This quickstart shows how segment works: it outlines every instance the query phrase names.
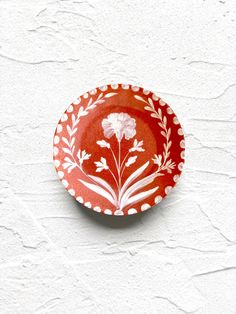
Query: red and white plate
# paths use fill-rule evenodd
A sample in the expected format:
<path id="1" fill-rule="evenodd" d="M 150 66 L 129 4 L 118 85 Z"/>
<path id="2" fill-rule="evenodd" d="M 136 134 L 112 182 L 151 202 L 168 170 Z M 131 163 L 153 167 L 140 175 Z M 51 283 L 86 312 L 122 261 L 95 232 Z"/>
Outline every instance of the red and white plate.
<path id="1" fill-rule="evenodd" d="M 77 201 L 98 212 L 110 215 L 127 215 L 134 214 L 144 211 L 158 203 L 166 196 L 175 185 L 179 178 L 183 167 L 185 142 L 183 132 L 178 120 L 172 109 L 161 99 L 153 93 L 140 87 L 123 84 L 113 84 L 94 89 L 84 94 L 71 104 L 63 115 L 58 124 L 54 137 L 54 162 L 59 177 L 67 190 Z"/>

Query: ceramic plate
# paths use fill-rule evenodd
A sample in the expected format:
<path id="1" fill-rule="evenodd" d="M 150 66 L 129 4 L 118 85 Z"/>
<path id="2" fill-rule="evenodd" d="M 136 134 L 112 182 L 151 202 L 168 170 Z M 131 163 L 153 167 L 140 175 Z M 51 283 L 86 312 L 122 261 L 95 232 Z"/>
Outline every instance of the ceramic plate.
<path id="1" fill-rule="evenodd" d="M 144 211 L 158 203 L 167 195 L 177 182 L 183 168 L 185 143 L 182 129 L 176 116 L 171 108 L 161 99 L 153 93 L 140 87 L 121 84 L 113 84 L 94 89 L 84 94 L 71 104 L 63 115 L 58 124 L 54 138 L 54 161 L 57 172 L 63 184 L 68 191 L 77 201 L 98 212 L 110 215 L 127 215 L 134 214 Z"/>

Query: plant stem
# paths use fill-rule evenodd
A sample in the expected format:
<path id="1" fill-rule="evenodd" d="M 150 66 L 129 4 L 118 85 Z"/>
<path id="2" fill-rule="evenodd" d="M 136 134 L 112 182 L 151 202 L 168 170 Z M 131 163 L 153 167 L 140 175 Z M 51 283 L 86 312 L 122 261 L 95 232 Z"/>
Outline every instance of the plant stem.
<path id="1" fill-rule="evenodd" d="M 112 148 L 110 147 L 111 152 L 115 163 L 116 165 L 117 171 L 118 173 L 118 165 L 116 157 Z"/>
<path id="2" fill-rule="evenodd" d="M 113 172 L 109 169 L 108 169 L 112 176 L 113 177 L 119 191 L 119 185 L 115 176 Z"/>
<path id="3" fill-rule="evenodd" d="M 125 161 L 130 153 L 129 150 L 126 155 L 121 164 L 121 170 L 122 168 L 122 167 Z"/>
<path id="4" fill-rule="evenodd" d="M 121 146 L 120 148 L 121 144 L 120 146 L 120 141 L 118 141 L 119 150 L 118 151 L 118 164 L 119 174 L 118 172 L 119 178 L 119 190 L 121 187 L 121 172 L 120 174 L 121 168 L 121 155 L 120 157 L 121 153 Z"/>

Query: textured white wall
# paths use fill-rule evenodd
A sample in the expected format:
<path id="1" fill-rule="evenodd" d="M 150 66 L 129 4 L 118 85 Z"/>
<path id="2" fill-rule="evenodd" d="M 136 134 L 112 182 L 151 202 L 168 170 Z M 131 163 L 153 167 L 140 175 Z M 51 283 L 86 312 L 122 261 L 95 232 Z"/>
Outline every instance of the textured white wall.
<path id="1" fill-rule="evenodd" d="M 90 1 L 2 0 L 0 4 L 0 107 L 1 113 L 0 136 L 1 140 L 0 215 L 0 313 L 70 313 L 169 313 L 226 314 L 236 313 L 236 60 L 235 56 L 236 46 L 236 6 L 234 0 L 215 1 L 211 0 Z M 58 119 L 71 100 L 88 90 L 109 82 L 121 82 L 139 85 L 154 91 L 170 104 L 178 116 L 185 130 L 187 147 L 185 170 L 180 182 L 168 198 L 158 206 L 141 215 L 124 218 L 102 216 L 80 207 L 64 189 L 57 176 L 52 163 L 52 138 Z"/>

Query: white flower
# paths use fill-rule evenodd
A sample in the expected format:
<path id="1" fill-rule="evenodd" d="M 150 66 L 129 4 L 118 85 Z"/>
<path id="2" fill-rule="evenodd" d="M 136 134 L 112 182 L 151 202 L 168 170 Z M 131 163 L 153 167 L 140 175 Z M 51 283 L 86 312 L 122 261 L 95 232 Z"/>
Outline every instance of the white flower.
<path id="1" fill-rule="evenodd" d="M 101 172 L 101 171 L 109 169 L 109 167 L 107 165 L 106 159 L 103 157 L 101 157 L 100 161 L 94 162 L 96 166 L 97 167 L 96 172 Z"/>
<path id="2" fill-rule="evenodd" d="M 118 141 L 120 142 L 124 135 L 126 140 L 130 140 L 129 139 L 134 137 L 136 133 L 135 129 L 136 125 L 135 119 L 131 118 L 127 113 L 110 113 L 107 118 L 103 119 L 102 124 L 102 126 L 104 130 L 104 134 L 106 138 L 110 138 L 114 135 L 116 136 Z"/>
<path id="3" fill-rule="evenodd" d="M 110 144 L 104 140 L 100 140 L 102 141 L 98 141 L 96 142 L 99 146 L 105 148 L 103 147 L 110 148 Z"/>
<path id="4" fill-rule="evenodd" d="M 84 160 L 88 160 L 90 158 L 91 154 L 86 153 L 86 152 L 85 150 L 81 151 L 80 148 L 77 154 L 77 156 L 79 160 L 80 165 L 82 165 L 82 164 Z"/>
<path id="5" fill-rule="evenodd" d="M 134 163 L 136 162 L 137 156 L 132 156 L 131 158 L 130 156 L 128 160 L 125 164 L 125 166 L 128 167 Z"/>
<path id="6" fill-rule="evenodd" d="M 163 156 L 159 155 L 158 156 L 155 154 L 153 159 L 152 159 L 154 162 L 155 165 L 156 163 L 159 167 L 161 165 L 162 157 Z"/>
<path id="7" fill-rule="evenodd" d="M 142 148 L 143 142 L 143 141 L 138 142 L 137 139 L 135 139 L 133 145 L 133 147 L 129 149 L 129 152 L 139 151 L 140 152 L 146 151 Z"/>

